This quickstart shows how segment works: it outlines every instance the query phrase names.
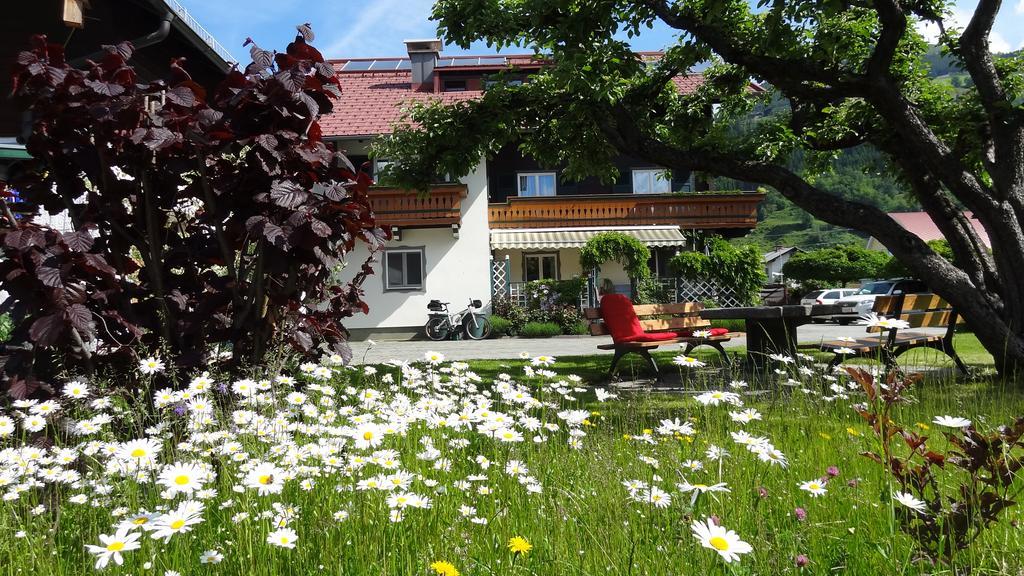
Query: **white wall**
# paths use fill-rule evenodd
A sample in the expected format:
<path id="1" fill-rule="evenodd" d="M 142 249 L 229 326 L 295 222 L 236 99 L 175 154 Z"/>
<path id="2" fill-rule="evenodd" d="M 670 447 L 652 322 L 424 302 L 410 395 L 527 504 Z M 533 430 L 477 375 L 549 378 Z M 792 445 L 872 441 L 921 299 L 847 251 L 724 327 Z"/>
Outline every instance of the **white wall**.
<path id="1" fill-rule="evenodd" d="M 391 240 L 389 247 L 423 247 L 425 251 L 425 290 L 410 292 L 385 292 L 383 288 L 382 262 L 374 263 L 377 274 L 369 277 L 363 284 L 364 298 L 370 309 L 367 315 L 358 314 L 344 321 L 346 327 L 352 329 L 420 327 L 426 323 L 428 316 L 427 304 L 431 298 L 451 302 L 451 311 L 463 310 L 470 298 L 478 299 L 488 306 L 490 299 L 490 252 L 487 201 L 486 163 L 481 162 L 474 172 L 461 180 L 467 187 L 467 196 L 461 203 L 462 218 L 458 239 L 453 238 L 452 228 L 416 229 L 401 229 L 401 241 Z M 348 257 L 349 267 L 340 275 L 343 281 L 351 280 L 368 254 L 365 245 L 358 243 L 357 250 Z"/>

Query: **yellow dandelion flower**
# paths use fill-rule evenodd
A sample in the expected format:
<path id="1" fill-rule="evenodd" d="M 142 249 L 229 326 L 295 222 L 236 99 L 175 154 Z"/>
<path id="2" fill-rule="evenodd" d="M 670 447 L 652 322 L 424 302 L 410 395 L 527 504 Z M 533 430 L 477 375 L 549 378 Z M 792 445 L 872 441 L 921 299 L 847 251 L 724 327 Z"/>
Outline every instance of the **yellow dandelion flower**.
<path id="1" fill-rule="evenodd" d="M 831 440 L 832 438 L 830 435 L 824 432 L 819 432 L 819 436 L 823 439 L 827 440 Z"/>
<path id="2" fill-rule="evenodd" d="M 922 422 L 918 422 L 914 425 L 918 428 L 922 430 L 926 430 L 931 429 L 929 425 Z"/>
<path id="3" fill-rule="evenodd" d="M 520 536 L 515 536 L 510 538 L 507 545 L 511 552 L 518 555 L 524 555 L 530 551 L 533 547 L 526 539 Z"/>
<path id="4" fill-rule="evenodd" d="M 649 435 L 653 433 L 653 430 L 651 429 L 646 429 L 646 428 L 641 432 L 645 435 Z"/>
<path id="5" fill-rule="evenodd" d="M 849 435 L 854 436 L 859 436 L 863 435 L 859 431 L 852 427 L 848 427 L 846 430 Z"/>
<path id="6" fill-rule="evenodd" d="M 452 563 L 440 560 L 432 563 L 429 567 L 439 576 L 460 576 L 460 573 Z"/>

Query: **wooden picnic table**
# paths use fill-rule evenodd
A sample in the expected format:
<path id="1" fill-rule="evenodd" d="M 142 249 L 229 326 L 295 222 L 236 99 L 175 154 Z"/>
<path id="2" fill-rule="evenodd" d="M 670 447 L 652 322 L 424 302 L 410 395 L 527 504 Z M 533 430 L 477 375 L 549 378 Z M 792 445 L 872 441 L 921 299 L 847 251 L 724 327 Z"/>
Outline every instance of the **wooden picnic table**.
<path id="1" fill-rule="evenodd" d="M 766 306 L 706 309 L 700 312 L 701 317 L 709 320 L 740 319 L 745 321 L 747 345 L 747 362 L 756 367 L 764 366 L 769 354 L 795 355 L 797 351 L 796 333 L 798 326 L 811 322 L 814 317 L 825 316 L 841 313 L 840 307 L 833 305 L 784 305 L 780 306 Z"/>

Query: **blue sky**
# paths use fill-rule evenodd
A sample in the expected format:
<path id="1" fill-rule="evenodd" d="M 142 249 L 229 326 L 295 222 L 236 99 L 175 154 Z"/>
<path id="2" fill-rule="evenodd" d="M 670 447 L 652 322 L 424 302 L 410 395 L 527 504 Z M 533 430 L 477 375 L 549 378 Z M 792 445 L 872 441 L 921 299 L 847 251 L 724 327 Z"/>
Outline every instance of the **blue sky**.
<path id="1" fill-rule="evenodd" d="M 317 35 L 315 45 L 329 58 L 381 56 L 397 56 L 404 52 L 403 40 L 410 38 L 433 38 L 436 34 L 435 25 L 428 20 L 433 0 L 307 0 L 179 0 L 235 57 L 248 63 L 247 51 L 240 46 L 248 35 L 266 49 L 282 49 L 294 37 L 296 24 L 310 21 Z M 1024 0 L 1008 0 L 1004 5 L 992 37 L 991 47 L 997 51 L 1006 51 L 1024 47 Z M 657 50 L 672 42 L 672 30 L 660 26 L 633 41 L 636 50 Z M 953 20 L 964 25 L 977 2 L 959 1 L 953 8 Z M 468 53 L 479 54 L 493 52 L 483 45 L 473 47 Z M 449 53 L 462 53 L 455 49 L 445 49 Z"/>

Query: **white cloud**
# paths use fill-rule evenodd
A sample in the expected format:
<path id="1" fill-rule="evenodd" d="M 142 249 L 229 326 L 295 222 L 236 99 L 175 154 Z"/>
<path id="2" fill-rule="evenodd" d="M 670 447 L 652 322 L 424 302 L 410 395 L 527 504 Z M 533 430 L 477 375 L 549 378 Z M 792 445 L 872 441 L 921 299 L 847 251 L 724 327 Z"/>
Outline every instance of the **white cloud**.
<path id="1" fill-rule="evenodd" d="M 992 31 L 989 38 L 989 43 L 990 51 L 997 53 L 1004 53 L 1012 51 L 1012 47 L 1009 41 L 1008 41 L 999 33 L 995 31 Z"/>
<path id="2" fill-rule="evenodd" d="M 970 14 L 967 12 L 957 7 L 953 7 L 943 18 L 943 25 L 947 33 L 953 29 L 962 29 L 967 26 L 970 20 Z M 917 31 L 931 44 L 937 44 L 939 35 L 939 27 L 933 22 L 918 21 L 916 25 Z"/>

